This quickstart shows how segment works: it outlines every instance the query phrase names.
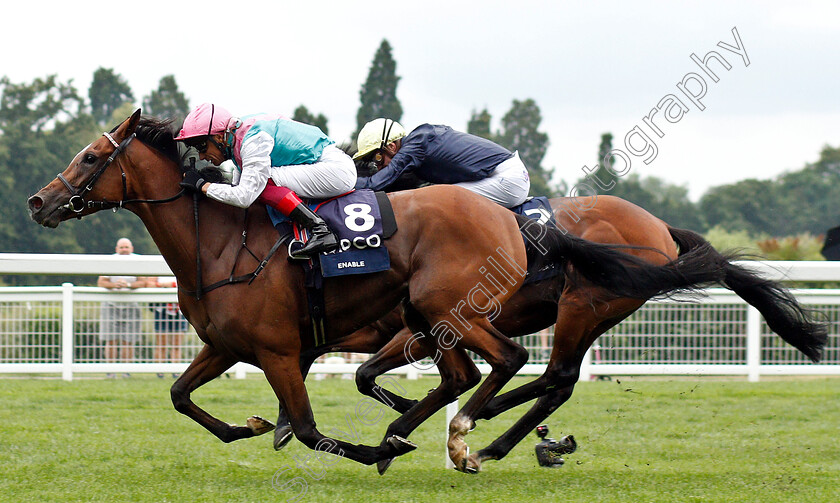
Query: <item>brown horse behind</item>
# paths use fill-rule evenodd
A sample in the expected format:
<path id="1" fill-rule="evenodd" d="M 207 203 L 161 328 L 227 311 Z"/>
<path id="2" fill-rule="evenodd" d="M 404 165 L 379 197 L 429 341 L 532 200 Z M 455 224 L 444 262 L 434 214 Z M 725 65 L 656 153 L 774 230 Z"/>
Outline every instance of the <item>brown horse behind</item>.
<path id="1" fill-rule="evenodd" d="M 599 297 L 598 288 L 585 281 L 574 281 L 562 274 L 557 277 L 525 285 L 506 304 L 492 324 L 503 333 L 513 337 L 530 334 L 555 324 L 553 347 L 545 373 L 534 381 L 491 400 L 477 417 L 489 419 L 516 406 L 537 398 L 533 407 L 504 434 L 487 447 L 470 456 L 462 470 L 477 471 L 485 460 L 502 458 L 531 431 L 569 398 L 578 379 L 583 356 L 598 337 L 642 306 L 647 299 L 615 298 L 592 302 Z M 781 285 L 762 278 L 735 264 L 712 248 L 710 244 L 694 232 L 673 228 L 640 207 L 616 197 L 599 195 L 596 201 L 576 201 L 576 205 L 568 198 L 558 198 L 551 201 L 559 225 L 570 232 L 590 241 L 635 247 L 626 250 L 653 264 L 663 264 L 676 259 L 684 270 L 720 269 L 722 285 L 733 290 L 762 312 L 773 330 L 813 360 L 818 361 L 826 339 L 825 327 L 808 321 L 807 313 Z M 343 339 L 342 347 L 369 352 L 372 343 L 386 344 L 379 352 L 358 369 L 356 379 L 359 391 L 401 411 L 408 410 L 416 402 L 399 396 L 377 385 L 375 378 L 388 371 L 436 354 L 412 342 L 412 331 L 404 327 L 396 311 L 385 318 Z M 280 449 L 286 428 L 282 409 L 275 438 L 275 447 Z M 321 353 L 307 353 L 304 368 Z M 590 207 L 590 211 L 571 213 L 568 208 Z"/>

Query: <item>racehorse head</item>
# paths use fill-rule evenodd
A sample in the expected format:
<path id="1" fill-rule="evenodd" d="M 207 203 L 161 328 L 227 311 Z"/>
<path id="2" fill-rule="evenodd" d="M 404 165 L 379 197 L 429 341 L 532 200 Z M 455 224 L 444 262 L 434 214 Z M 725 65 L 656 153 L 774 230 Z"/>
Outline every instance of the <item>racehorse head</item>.
<path id="1" fill-rule="evenodd" d="M 108 169 L 114 162 L 119 154 L 130 145 L 140 118 L 140 108 L 134 114 L 109 133 L 105 133 L 80 151 L 65 170 L 56 177 L 52 182 L 28 199 L 31 218 L 41 225 L 53 228 L 58 226 L 60 222 L 75 217 L 81 217 L 102 209 L 88 203 L 88 199 L 99 199 L 105 201 L 119 201 L 123 193 L 120 172 L 116 166 Z"/>
<path id="2" fill-rule="evenodd" d="M 165 154 L 171 161 L 178 162 L 177 148 L 171 138 L 171 133 L 168 129 L 169 122 L 141 116 L 139 108 L 135 113 L 111 131 L 107 132 L 81 150 L 70 163 L 68 167 L 46 186 L 27 200 L 31 218 L 43 226 L 54 228 L 62 221 L 87 215 L 107 208 L 118 208 L 129 202 L 144 202 L 134 198 L 142 197 L 140 183 L 144 177 L 142 171 L 136 168 L 142 161 L 130 162 L 125 151 L 137 149 Z M 141 141 L 156 146 L 155 150 L 142 148 Z M 141 142 L 132 142 L 136 136 Z"/>

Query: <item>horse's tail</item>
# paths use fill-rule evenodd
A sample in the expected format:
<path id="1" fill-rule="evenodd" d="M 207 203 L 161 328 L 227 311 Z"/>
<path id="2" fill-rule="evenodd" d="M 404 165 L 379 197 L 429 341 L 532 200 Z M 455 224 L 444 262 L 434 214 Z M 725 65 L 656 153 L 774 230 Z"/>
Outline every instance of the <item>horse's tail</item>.
<path id="1" fill-rule="evenodd" d="M 720 267 L 724 274 L 723 284 L 732 290 L 762 314 L 771 330 L 815 362 L 820 361 L 827 338 L 827 326 L 809 320 L 808 311 L 802 307 L 786 288 L 776 281 L 764 278 L 753 272 L 732 262 L 737 256 L 722 254 L 716 250 L 700 235 L 692 231 L 668 227 L 670 234 L 680 248 L 679 257 L 676 262 L 682 269 L 684 260 L 689 261 L 691 267 L 703 267 L 704 262 L 710 267 Z"/>
<path id="2" fill-rule="evenodd" d="M 517 215 L 520 227 L 526 240 L 549 261 L 571 264 L 572 268 L 567 268 L 567 275 L 573 282 L 575 277 L 582 277 L 595 285 L 604 289 L 610 296 L 648 299 L 655 296 L 682 291 L 697 290 L 702 284 L 723 281 L 723 269 L 712 267 L 695 267 L 693 261 L 678 260 L 662 266 L 654 265 L 640 258 L 621 252 L 617 248 L 639 249 L 645 247 L 619 246 L 596 243 L 562 232 L 555 227 L 539 225 L 533 220 Z"/>

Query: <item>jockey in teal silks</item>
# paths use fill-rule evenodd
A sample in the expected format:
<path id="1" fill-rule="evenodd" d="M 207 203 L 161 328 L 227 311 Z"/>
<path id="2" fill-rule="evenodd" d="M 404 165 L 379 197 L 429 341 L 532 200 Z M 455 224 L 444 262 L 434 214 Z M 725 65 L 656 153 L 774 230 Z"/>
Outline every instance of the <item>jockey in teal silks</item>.
<path id="1" fill-rule="evenodd" d="M 334 197 L 353 190 L 357 175 L 353 161 L 318 128 L 275 115 L 257 115 L 237 118 L 221 107 L 205 102 L 192 111 L 185 119 L 181 130 L 175 139 L 197 149 L 202 160 L 207 160 L 218 166 L 226 160 L 232 160 L 238 169 L 233 171 L 233 185 L 206 182 L 197 171 L 188 171 L 181 183 L 183 187 L 224 203 L 239 207 L 246 208 L 258 200 L 274 208 L 309 231 L 310 238 L 304 247 L 293 253 L 292 258 L 305 258 L 336 249 L 338 245 L 336 237 L 323 220 L 301 201 L 300 197 L 320 199 Z"/>

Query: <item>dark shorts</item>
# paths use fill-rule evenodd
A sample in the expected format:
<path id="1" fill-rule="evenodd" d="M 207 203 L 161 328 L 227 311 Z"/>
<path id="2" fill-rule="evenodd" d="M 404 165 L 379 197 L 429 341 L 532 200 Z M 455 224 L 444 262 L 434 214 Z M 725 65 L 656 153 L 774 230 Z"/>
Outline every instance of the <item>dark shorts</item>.
<path id="1" fill-rule="evenodd" d="M 185 332 L 187 329 L 187 322 L 183 315 L 179 313 L 175 314 L 168 313 L 164 308 L 155 308 L 154 313 L 155 318 L 154 327 L 156 333 L 170 333 Z"/>

